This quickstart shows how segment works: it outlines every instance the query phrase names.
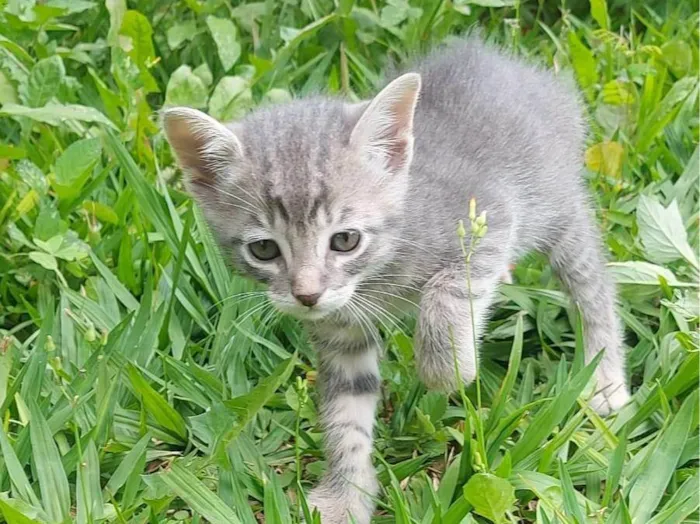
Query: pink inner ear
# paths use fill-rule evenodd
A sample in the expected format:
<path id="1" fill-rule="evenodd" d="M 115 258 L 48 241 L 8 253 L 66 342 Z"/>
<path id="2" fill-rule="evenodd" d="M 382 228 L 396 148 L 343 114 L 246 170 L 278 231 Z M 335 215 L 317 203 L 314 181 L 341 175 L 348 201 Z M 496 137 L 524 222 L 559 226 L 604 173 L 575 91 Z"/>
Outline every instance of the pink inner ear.
<path id="1" fill-rule="evenodd" d="M 181 166 L 189 175 L 190 183 L 201 185 L 210 185 L 215 179 L 219 171 L 228 163 L 233 163 L 239 155 L 239 150 L 236 137 L 225 130 L 216 129 L 217 123 L 202 119 L 193 118 L 188 115 L 174 115 L 165 120 L 165 128 L 168 139 L 175 152 Z"/>
<path id="2" fill-rule="evenodd" d="M 360 119 L 353 132 L 354 138 L 360 146 L 366 148 L 370 155 L 381 160 L 389 171 L 399 171 L 407 167 L 411 157 L 413 141 L 412 131 L 414 111 L 420 88 L 420 76 L 412 74 L 408 74 L 393 81 L 377 96 Z"/>
<path id="3" fill-rule="evenodd" d="M 418 92 L 411 89 L 405 89 L 397 100 L 393 102 L 391 108 L 394 115 L 396 132 L 400 137 L 412 133 L 414 110 Z"/>
<path id="4" fill-rule="evenodd" d="M 398 138 L 387 143 L 386 149 L 388 157 L 387 167 L 392 170 L 398 170 L 405 167 L 408 155 L 409 141 L 404 138 Z"/>
<path id="5" fill-rule="evenodd" d="M 211 175 L 206 168 L 206 162 L 203 161 L 203 154 L 204 145 L 203 134 L 196 131 L 196 128 L 190 120 L 178 117 L 173 117 L 166 120 L 165 126 L 168 139 L 182 167 L 189 172 L 192 182 L 198 182 L 200 178 L 205 179 Z"/>

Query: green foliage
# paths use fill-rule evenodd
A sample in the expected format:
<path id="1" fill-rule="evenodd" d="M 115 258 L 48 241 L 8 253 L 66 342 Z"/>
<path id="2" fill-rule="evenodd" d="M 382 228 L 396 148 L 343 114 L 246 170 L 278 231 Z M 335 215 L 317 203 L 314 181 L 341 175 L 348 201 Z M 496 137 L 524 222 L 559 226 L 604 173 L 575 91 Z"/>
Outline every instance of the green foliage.
<path id="1" fill-rule="evenodd" d="M 158 128 L 156 111 L 166 104 L 200 107 L 219 119 L 236 119 L 254 107 L 321 90 L 357 99 L 371 95 L 387 67 L 478 25 L 493 40 L 576 79 L 585 96 L 591 128 L 584 164 L 611 257 L 610 269 L 619 286 L 634 400 L 616 416 L 604 421 L 586 406 L 593 367 L 583 365 L 578 314 L 542 259 L 532 256 L 514 270 L 516 284 L 504 286 L 485 340 L 478 386 L 449 397 L 424 391 L 413 371 L 411 329 L 383 332 L 388 348 L 380 369 L 386 381 L 377 429 L 376 456 L 382 489 L 376 522 L 439 524 L 486 522 L 686 522 L 700 519 L 698 493 L 698 276 L 698 11 L 691 2 L 609 0 L 550 2 L 408 0 L 176 1 L 11 0 L 0 3 L 0 519 L 9 523 L 184 522 L 298 523 L 306 505 L 303 493 L 322 473 L 313 352 L 297 322 L 273 313 L 258 287 L 231 274 L 201 217 L 186 196 L 172 156 Z"/>
<path id="2" fill-rule="evenodd" d="M 511 509 L 515 496 L 514 487 L 505 479 L 491 474 L 481 473 L 477 473 L 469 479 L 464 488 L 464 496 L 469 503 L 474 507 L 474 511 L 495 523 L 508 522 L 505 516 L 506 512 Z"/>

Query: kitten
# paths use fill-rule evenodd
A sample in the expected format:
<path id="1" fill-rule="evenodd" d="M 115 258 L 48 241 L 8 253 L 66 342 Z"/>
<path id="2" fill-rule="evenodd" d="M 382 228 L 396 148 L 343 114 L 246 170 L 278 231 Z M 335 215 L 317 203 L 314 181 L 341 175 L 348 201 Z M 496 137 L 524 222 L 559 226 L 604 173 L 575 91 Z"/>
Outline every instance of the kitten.
<path id="1" fill-rule="evenodd" d="M 469 384 L 476 376 L 478 353 L 474 346 L 469 299 L 473 301 L 476 338 L 480 337 L 499 283 L 512 263 L 531 249 L 548 253 L 552 265 L 582 309 L 587 362 L 606 349 L 596 373 L 597 391 L 591 404 L 603 416 L 622 407 L 628 400 L 620 326 L 615 310 L 615 290 L 606 272 L 601 243 L 580 171 L 585 128 L 576 91 L 547 72 L 518 61 L 471 37 L 424 58 L 413 70 L 391 81 L 372 101 L 354 104 L 321 96 L 257 110 L 239 122 L 223 125 L 196 109 L 170 108 L 162 114 L 165 133 L 188 177 L 188 186 L 236 268 L 267 285 L 269 297 L 279 309 L 303 320 L 318 353 L 328 471 L 309 499 L 321 511 L 323 523 L 369 522 L 378 488 L 371 459 L 373 426 L 380 385 L 377 358 L 381 351 L 377 323 L 390 323 L 410 305 L 419 310 L 414 350 L 418 373 L 427 386 L 449 391 L 455 388 L 453 339 L 461 378 Z M 488 231 L 471 259 L 472 293 L 467 292 L 464 259 L 456 232 L 458 220 L 466 220 L 471 197 L 488 213 Z"/>

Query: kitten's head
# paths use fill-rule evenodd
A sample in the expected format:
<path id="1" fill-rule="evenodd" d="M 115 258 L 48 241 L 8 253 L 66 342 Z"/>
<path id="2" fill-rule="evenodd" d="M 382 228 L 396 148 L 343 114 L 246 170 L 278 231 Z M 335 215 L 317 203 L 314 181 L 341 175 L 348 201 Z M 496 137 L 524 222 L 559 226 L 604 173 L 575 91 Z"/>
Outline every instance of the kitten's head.
<path id="1" fill-rule="evenodd" d="M 240 122 L 226 126 L 194 109 L 174 108 L 164 111 L 163 124 L 166 135 L 183 169 L 188 175 L 187 184 L 237 268 L 268 285 L 269 297 L 279 309 L 305 319 L 319 319 L 339 310 L 348 304 L 360 284 L 390 262 L 395 254 L 397 229 L 403 213 L 413 149 L 413 116 L 420 88 L 420 77 L 416 74 L 406 74 L 393 81 L 370 102 L 351 104 L 329 99 L 304 100 L 256 111 Z"/>

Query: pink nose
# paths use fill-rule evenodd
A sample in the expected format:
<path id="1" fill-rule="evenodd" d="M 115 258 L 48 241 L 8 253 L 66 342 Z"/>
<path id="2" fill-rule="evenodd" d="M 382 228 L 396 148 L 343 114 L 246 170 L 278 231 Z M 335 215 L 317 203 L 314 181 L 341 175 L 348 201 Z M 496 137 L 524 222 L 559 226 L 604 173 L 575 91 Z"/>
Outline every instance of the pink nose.
<path id="1" fill-rule="evenodd" d="M 312 294 L 295 294 L 295 298 L 302 304 L 306 306 L 311 307 L 315 305 L 320 297 L 322 293 L 314 293 Z"/>

